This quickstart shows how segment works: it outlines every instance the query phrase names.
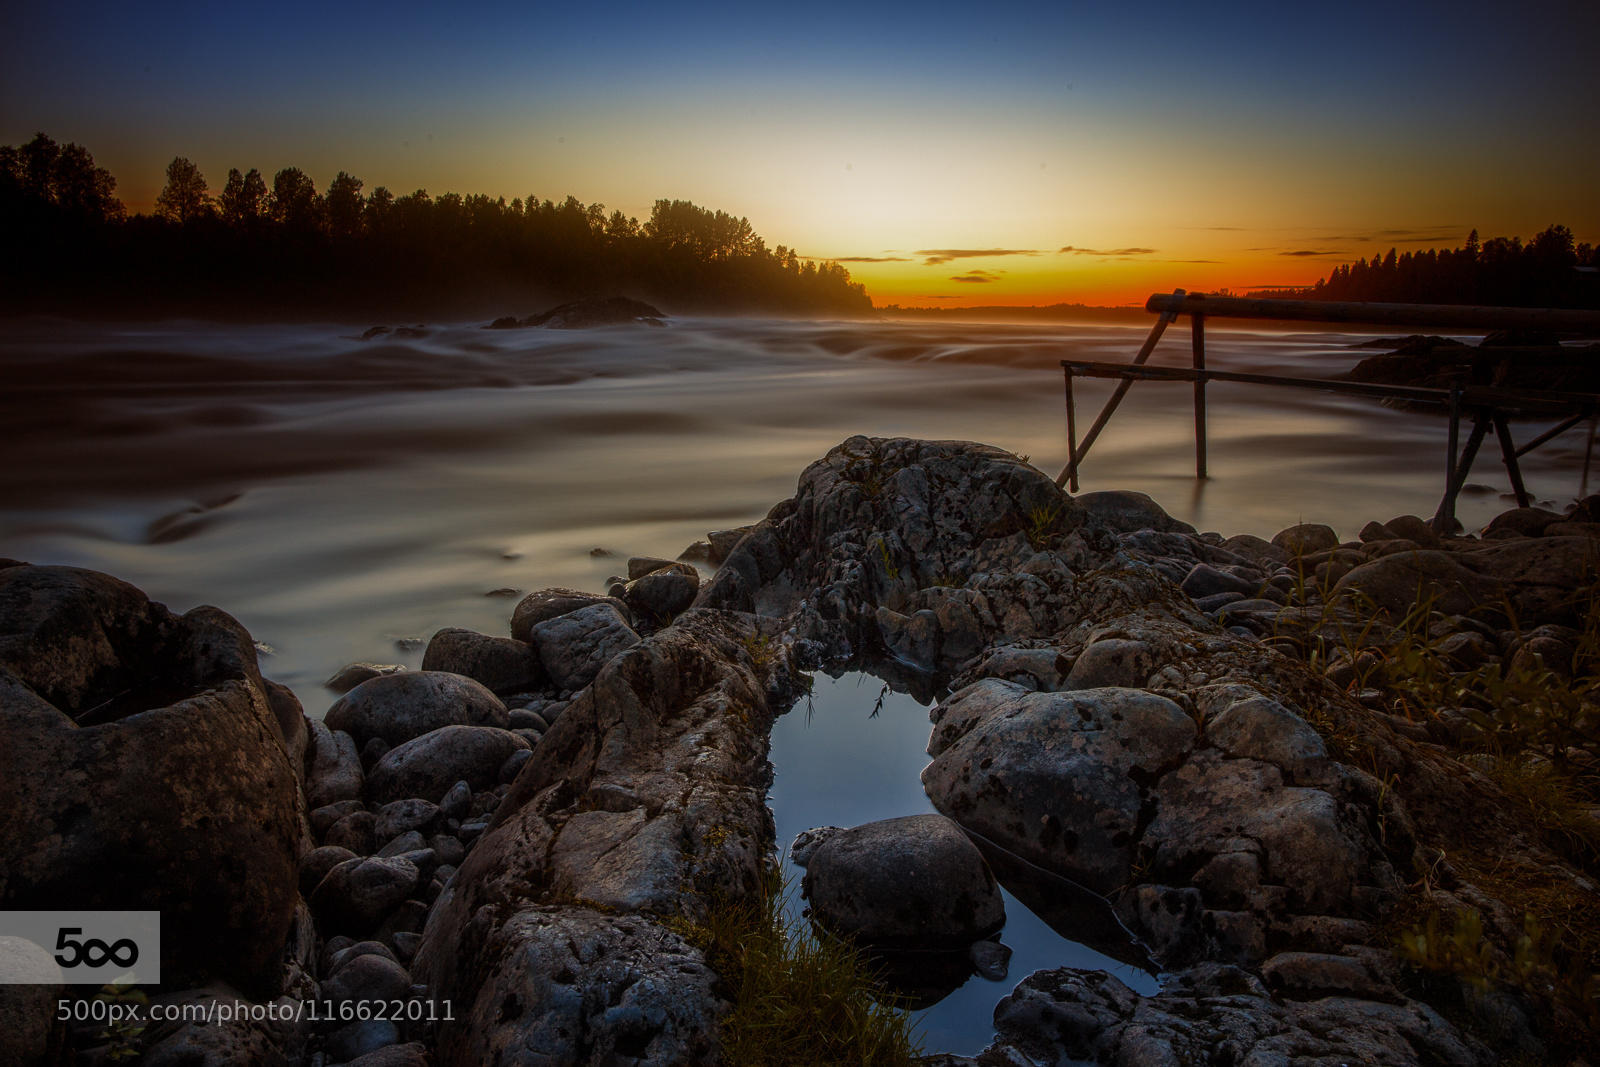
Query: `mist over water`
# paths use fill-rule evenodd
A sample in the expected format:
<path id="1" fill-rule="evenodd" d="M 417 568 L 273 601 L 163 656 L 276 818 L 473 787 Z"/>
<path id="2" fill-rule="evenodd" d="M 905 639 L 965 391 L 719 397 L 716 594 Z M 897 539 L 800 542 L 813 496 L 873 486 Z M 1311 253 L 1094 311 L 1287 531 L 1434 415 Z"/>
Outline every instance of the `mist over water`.
<path id="1" fill-rule="evenodd" d="M 274 651 L 262 669 L 293 687 L 313 716 L 332 700 L 319 683 L 351 659 L 419 664 L 421 651 L 395 645 L 451 625 L 504 634 L 515 591 L 558 585 L 596 589 L 632 555 L 674 555 L 709 530 L 752 522 L 791 493 L 804 466 L 853 433 L 981 440 L 1024 454 L 1053 476 L 1066 461 L 1060 358 L 1129 360 L 1149 326 L 676 319 L 666 328 L 489 331 L 472 324 L 429 326 L 420 336 L 359 339 L 360 330 L 338 325 L 81 324 L 50 320 L 13 321 L 0 345 L 0 556 L 105 569 L 179 610 L 210 602 L 232 613 Z M 1325 521 L 1351 537 L 1367 519 L 1434 511 L 1443 483 L 1445 424 L 1439 416 L 1391 410 L 1364 399 L 1243 386 L 1210 387 L 1210 481 L 1194 482 L 1190 389 L 1180 384 L 1139 383 L 1085 464 L 1082 489 L 1137 488 L 1198 528 L 1268 535 L 1295 521 Z M 1209 366 L 1326 376 L 1348 368 L 1363 354 L 1347 346 L 1374 334 L 1227 332 L 1207 333 Z M 1530 490 L 1560 503 L 1576 494 L 1585 436 L 1577 430 L 1526 458 Z M 1472 478 L 1497 490 L 1464 496 L 1460 512 L 1470 528 L 1507 506 L 1498 458 L 1486 449 Z M 1078 382 L 1080 427 L 1110 391 L 1110 382 Z M 1189 340 L 1179 325 L 1157 351 L 1156 362 L 1186 363 Z"/>

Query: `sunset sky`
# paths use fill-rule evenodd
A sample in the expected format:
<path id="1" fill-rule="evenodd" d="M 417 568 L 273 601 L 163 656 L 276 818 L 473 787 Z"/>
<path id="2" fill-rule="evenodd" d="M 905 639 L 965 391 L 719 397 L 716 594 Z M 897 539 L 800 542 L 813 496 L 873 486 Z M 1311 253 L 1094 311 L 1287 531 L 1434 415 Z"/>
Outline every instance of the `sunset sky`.
<path id="1" fill-rule="evenodd" d="M 645 219 L 655 198 L 680 198 L 747 217 L 770 244 L 845 263 L 878 303 L 937 305 L 1141 302 L 1150 291 L 1309 283 L 1340 262 L 1386 250 L 1459 245 L 1469 230 L 1526 237 L 1557 221 L 1600 242 L 1600 2 L 1193 4 L 1032 4 L 580 5 L 108 4 L 63 1 L 0 9 L 0 143 L 20 144 L 38 130 L 85 145 L 115 176 L 129 209 L 148 210 L 173 155 L 189 156 L 217 189 L 229 169 L 301 167 L 323 188 L 340 168 L 401 195 L 414 189 L 597 201 Z"/>

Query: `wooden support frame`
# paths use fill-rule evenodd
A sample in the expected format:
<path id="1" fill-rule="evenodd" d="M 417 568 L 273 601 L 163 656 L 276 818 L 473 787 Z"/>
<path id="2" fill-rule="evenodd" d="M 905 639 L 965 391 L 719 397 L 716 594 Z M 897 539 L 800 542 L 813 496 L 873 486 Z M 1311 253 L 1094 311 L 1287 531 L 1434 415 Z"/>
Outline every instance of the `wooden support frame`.
<path id="1" fill-rule="evenodd" d="M 1115 400 L 1136 380 L 1191 382 L 1196 391 L 1197 476 L 1204 477 L 1204 385 L 1209 382 L 1260 384 L 1400 400 L 1447 409 L 1450 418 L 1444 495 L 1431 523 L 1439 533 L 1451 532 L 1455 524 L 1455 504 L 1484 440 L 1492 428 L 1520 507 L 1532 502 L 1520 473 L 1519 458 L 1587 419 L 1591 420 L 1590 449 L 1594 434 L 1593 420 L 1600 414 L 1600 394 L 1515 390 L 1463 384 L 1454 380 L 1449 389 L 1211 370 L 1202 365 L 1191 368 L 1063 360 L 1068 415 L 1069 463 L 1056 484 L 1069 479 L 1076 492 L 1076 473 L 1088 449 L 1076 439 L 1073 376 L 1121 379 Z M 1511 415 L 1567 416 L 1560 424 L 1519 448 L 1514 444 L 1509 425 Z M 1466 442 L 1457 454 L 1461 415 L 1471 412 L 1474 422 Z M 1104 409 L 1096 424 L 1100 427 L 1109 416 Z"/>

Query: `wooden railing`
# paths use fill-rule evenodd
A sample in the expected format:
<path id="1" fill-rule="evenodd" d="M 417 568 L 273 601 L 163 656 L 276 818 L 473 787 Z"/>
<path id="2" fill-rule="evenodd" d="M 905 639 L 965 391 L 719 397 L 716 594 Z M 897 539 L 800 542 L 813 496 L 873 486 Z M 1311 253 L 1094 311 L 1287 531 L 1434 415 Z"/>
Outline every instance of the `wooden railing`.
<path id="1" fill-rule="evenodd" d="M 1193 295 L 1178 291 L 1150 296 L 1145 309 L 1160 316 L 1137 354 L 1129 364 L 1063 360 L 1069 459 L 1056 482 L 1078 492 L 1078 472 L 1083 461 L 1135 380 L 1186 381 L 1193 385 L 1197 479 L 1208 477 L 1206 387 L 1209 382 L 1260 384 L 1393 399 L 1447 410 L 1449 418 L 1445 492 L 1432 524 L 1443 533 L 1454 526 L 1455 503 L 1485 436 L 1494 429 L 1519 507 L 1530 504 L 1517 459 L 1588 419 L 1592 451 L 1600 394 L 1495 388 L 1458 377 L 1447 387 L 1426 387 L 1208 370 L 1205 363 L 1204 323 L 1208 316 L 1282 321 L 1416 326 L 1440 329 L 1538 329 L 1600 336 L 1600 312 L 1574 310 L 1260 299 Z M 1119 379 L 1119 383 L 1080 442 L 1077 433 L 1073 375 Z M 1181 314 L 1191 315 L 1192 367 L 1153 367 L 1145 365 L 1168 325 Z M 1518 449 L 1508 428 L 1512 418 L 1549 417 L 1562 421 Z M 1473 425 L 1464 447 L 1459 447 L 1461 415 L 1472 414 Z M 1496 355 L 1512 356 L 1518 350 L 1498 349 Z"/>

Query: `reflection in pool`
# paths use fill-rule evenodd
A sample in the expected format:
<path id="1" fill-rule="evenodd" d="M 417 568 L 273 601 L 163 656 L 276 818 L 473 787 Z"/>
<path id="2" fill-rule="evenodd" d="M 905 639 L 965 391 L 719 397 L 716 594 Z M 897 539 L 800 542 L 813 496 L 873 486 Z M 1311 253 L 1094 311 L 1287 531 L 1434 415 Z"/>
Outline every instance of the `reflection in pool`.
<path id="1" fill-rule="evenodd" d="M 929 761 L 925 751 L 931 729 L 927 708 L 905 694 L 887 692 L 879 679 L 863 673 L 847 673 L 837 678 L 816 674 L 812 696 L 778 719 L 771 734 L 771 760 L 775 773 L 770 799 L 794 920 L 800 921 L 799 884 L 803 872 L 788 862 L 787 847 L 799 831 L 823 825 L 851 826 L 880 819 L 935 811 L 921 787 L 920 772 Z M 1130 960 L 1139 957 L 1133 945 L 1106 942 L 1108 921 L 1094 899 L 1072 899 L 1070 888 L 1047 877 L 1030 877 L 1016 862 L 991 854 L 990 861 L 1002 883 L 1007 919 L 1000 940 L 1013 950 L 1007 980 L 996 983 L 975 976 L 915 1018 L 925 1051 L 975 1055 L 993 1039 L 993 1007 L 1015 984 L 1035 970 L 1063 966 L 1104 969 L 1140 993 L 1154 993 L 1157 980 L 1145 970 L 1062 936 L 1018 899 L 1019 895 L 1038 911 Z"/>

